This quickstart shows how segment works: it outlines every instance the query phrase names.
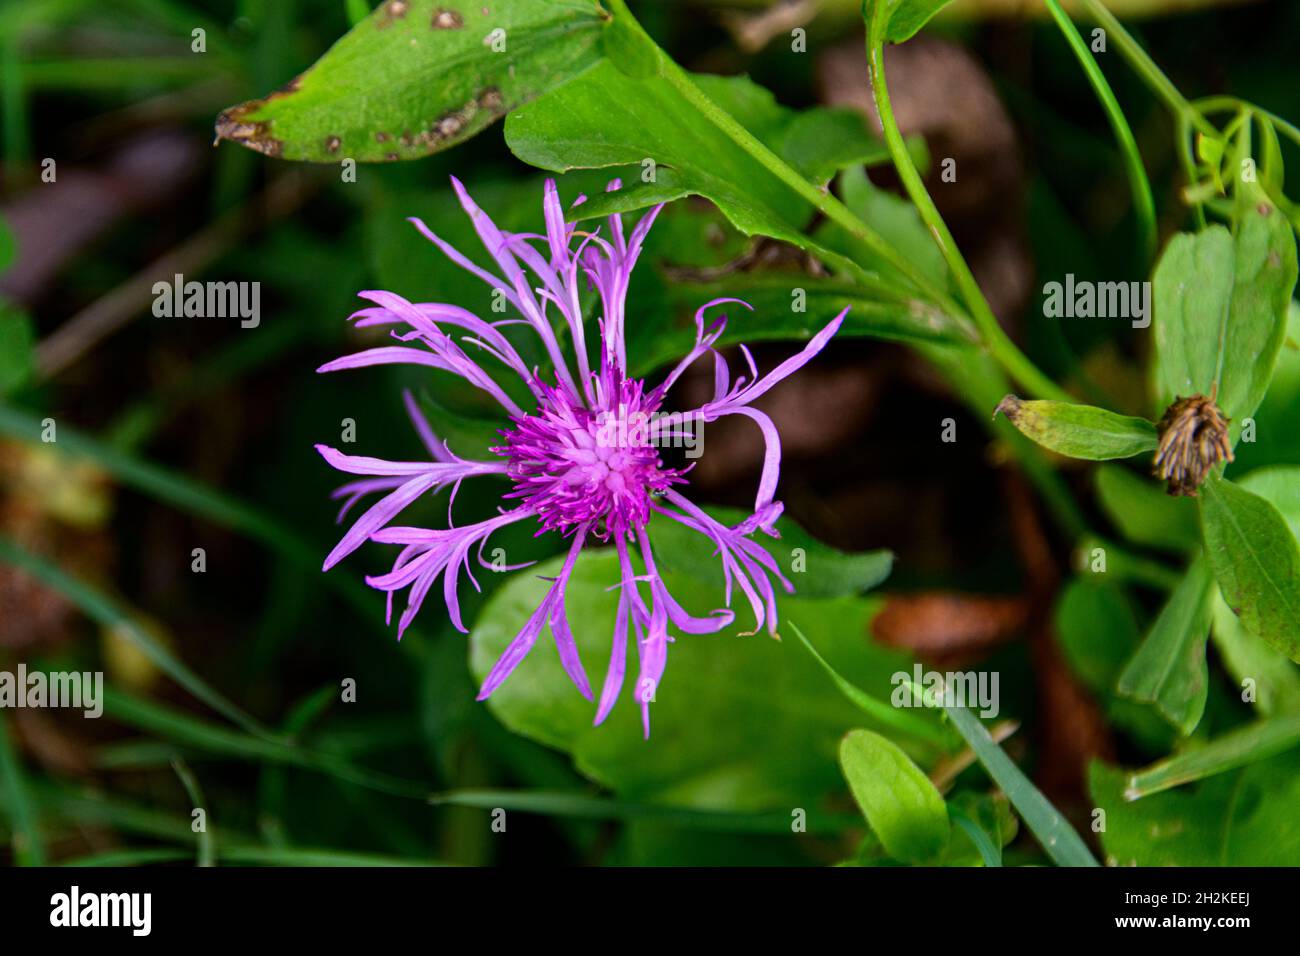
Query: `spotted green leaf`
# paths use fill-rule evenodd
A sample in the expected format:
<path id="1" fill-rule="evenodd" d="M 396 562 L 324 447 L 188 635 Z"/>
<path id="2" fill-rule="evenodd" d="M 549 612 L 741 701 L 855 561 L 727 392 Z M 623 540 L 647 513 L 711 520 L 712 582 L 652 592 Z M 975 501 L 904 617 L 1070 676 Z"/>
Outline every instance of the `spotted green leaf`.
<path id="1" fill-rule="evenodd" d="M 226 109 L 216 121 L 216 135 L 271 156 L 316 162 L 374 162 L 418 158 L 464 141 L 510 111 L 581 73 L 603 58 L 601 39 L 610 17 L 594 0 L 384 0 L 302 75 L 270 95 Z"/>

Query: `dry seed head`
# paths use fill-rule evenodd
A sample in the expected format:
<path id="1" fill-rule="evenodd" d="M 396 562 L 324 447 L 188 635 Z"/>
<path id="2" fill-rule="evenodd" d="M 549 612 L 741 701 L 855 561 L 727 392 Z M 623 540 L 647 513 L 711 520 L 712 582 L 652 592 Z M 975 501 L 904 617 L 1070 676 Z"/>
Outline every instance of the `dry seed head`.
<path id="1" fill-rule="evenodd" d="M 1178 397 L 1165 412 L 1157 426 L 1160 438 L 1153 465 L 1155 475 L 1168 483 L 1167 491 L 1170 495 L 1196 497 L 1198 488 L 1212 468 L 1221 461 L 1231 462 L 1234 458 L 1228 432 L 1229 421 L 1215 403 L 1214 397 L 1199 394 L 1186 398 Z"/>

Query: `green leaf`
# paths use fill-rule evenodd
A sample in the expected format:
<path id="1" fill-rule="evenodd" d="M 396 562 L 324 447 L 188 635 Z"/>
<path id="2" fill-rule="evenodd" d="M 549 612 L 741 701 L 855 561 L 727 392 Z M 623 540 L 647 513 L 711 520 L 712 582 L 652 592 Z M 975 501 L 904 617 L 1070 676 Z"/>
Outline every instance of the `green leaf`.
<path id="1" fill-rule="evenodd" d="M 1290 714 L 1245 725 L 1216 738 L 1205 745 L 1171 757 L 1130 776 L 1124 794 L 1126 799 L 1135 800 L 1267 759 L 1300 744 L 1300 714 Z"/>
<path id="2" fill-rule="evenodd" d="M 1099 833 L 1110 866 L 1295 866 L 1300 864 L 1300 827 L 1295 826 L 1295 807 L 1300 804 L 1300 753 L 1293 751 L 1206 780 L 1195 787 L 1164 792 L 1135 802 L 1124 799 L 1129 777 L 1123 771 L 1094 763 L 1090 772 L 1090 789 L 1096 806 L 1105 811 L 1104 826 Z"/>
<path id="3" fill-rule="evenodd" d="M 35 334 L 31 318 L 27 313 L 0 299 L 0 397 L 16 390 L 26 384 L 30 378 L 34 367 L 35 353 Z"/>
<path id="4" fill-rule="evenodd" d="M 1096 485 L 1101 506 L 1126 539 L 1147 546 L 1182 552 L 1198 546 L 1201 540 L 1197 514 L 1192 499 L 1170 496 L 1154 481 L 1140 477 L 1125 467 L 1106 465 L 1096 469 Z"/>
<path id="5" fill-rule="evenodd" d="M 1286 522 L 1293 536 L 1300 540 L 1300 465 L 1278 465 L 1254 470 L 1237 480 L 1237 484 L 1242 488 L 1265 499 L 1276 507 Z"/>
<path id="6" fill-rule="evenodd" d="M 217 136 L 266 154 L 287 159 L 335 163 L 347 158 L 363 162 L 418 158 L 465 141 L 506 113 L 575 77 L 602 59 L 601 35 L 610 18 L 595 0 L 494 0 L 489 5 L 472 0 L 385 0 L 302 75 L 271 95 L 226 109 L 216 121 Z"/>
<path id="7" fill-rule="evenodd" d="M 890 856 L 903 862 L 922 863 L 933 860 L 948 845 L 950 826 L 945 802 L 935 786 L 904 752 L 889 740 L 869 731 L 858 729 L 845 734 L 839 749 L 840 765 L 856 802 Z"/>
<path id="8" fill-rule="evenodd" d="M 1248 685 L 1253 692 L 1253 705 L 1264 715 L 1300 710 L 1300 668 L 1285 655 L 1248 631 L 1216 590 L 1212 614 L 1212 638 L 1225 668 L 1234 678 L 1244 698 Z"/>
<path id="9" fill-rule="evenodd" d="M 838 179 L 843 201 L 860 219 L 870 224 L 923 273 L 941 287 L 948 285 L 948 270 L 942 253 L 913 205 L 905 199 L 873 185 L 863 169 L 855 167 L 845 170 Z M 818 239 L 828 246 L 851 257 L 865 268 L 884 273 L 894 273 L 893 267 L 863 243 L 852 237 L 840 225 L 827 221 L 817 232 Z"/>
<path id="10" fill-rule="evenodd" d="M 950 741 L 942 728 L 930 722 L 923 712 L 914 715 L 910 710 L 894 706 L 865 693 L 840 675 L 821 655 L 796 624 L 791 624 L 791 629 L 845 697 L 883 728 L 890 728 L 930 744 L 940 751 L 948 751 L 953 748 Z"/>
<path id="11" fill-rule="evenodd" d="M 841 736 L 862 722 L 856 707 L 827 691 L 826 679 L 816 662 L 794 641 L 776 641 L 765 633 L 745 636 L 753 621 L 741 600 L 736 624 L 716 635 L 679 635 L 669 649 L 667 669 L 651 706 L 651 738 L 643 739 L 640 710 L 629 694 L 635 680 L 636 652 L 632 646 L 623 695 L 604 724 L 593 728 L 595 705 L 582 697 L 567 678 L 547 632 L 487 704 L 514 731 L 570 754 L 579 770 L 626 800 L 745 812 L 819 806 L 843 787 L 834 761 Z M 910 666 L 911 658 L 863 639 L 877 604 L 858 597 L 819 600 L 780 596 L 781 619 L 799 623 L 839 670 L 876 697 L 888 699 L 893 674 Z M 610 588 L 620 580 L 617 557 L 608 549 L 583 552 L 567 588 L 566 613 L 591 683 L 599 688 L 610 660 L 617 596 Z M 475 678 L 481 680 L 538 606 L 561 562 L 555 560 L 514 576 L 494 593 L 471 631 L 470 663 Z M 709 574 L 662 574 L 667 588 L 688 612 L 699 615 L 723 604 L 722 571 L 716 564 Z"/>
<path id="12" fill-rule="evenodd" d="M 1120 676 L 1117 688 L 1120 694 L 1135 700 L 1152 703 L 1184 737 L 1195 729 L 1204 711 L 1208 687 L 1205 642 L 1209 631 L 1212 582 L 1205 560 L 1199 557 L 1194 560 L 1160 612 L 1144 640 Z"/>
<path id="13" fill-rule="evenodd" d="M 624 74 L 637 79 L 643 79 L 656 75 L 660 69 L 660 52 L 654 43 L 630 15 L 619 15 L 620 11 L 616 7 L 614 18 L 605 31 L 603 39 L 605 57 Z"/>
<path id="14" fill-rule="evenodd" d="M 920 31 L 950 0 L 870 0 L 874 3 L 888 3 L 893 6 L 885 32 L 885 39 L 894 44 L 903 43 Z"/>
<path id="15" fill-rule="evenodd" d="M 530 164 L 559 172 L 581 168 L 635 166 L 635 180 L 644 179 L 652 169 L 656 180 L 624 189 L 641 207 L 664 197 L 657 178 L 667 170 L 673 174 L 671 195 L 699 194 L 713 201 L 739 230 L 748 235 L 768 235 L 811 250 L 818 247 L 802 230 L 813 214 L 812 205 L 750 153 L 737 147 L 736 142 L 695 107 L 663 75 L 638 81 L 628 77 L 608 62 L 602 64 L 543 98 L 512 113 L 506 123 L 506 141 L 517 157 Z M 862 130 L 860 139 L 845 138 L 844 119 L 813 119 L 780 106 L 769 92 L 743 77 L 692 75 L 690 79 L 714 102 L 771 149 L 786 151 L 781 157 L 812 181 L 845 157 L 872 157 L 879 146 Z M 814 144 L 797 133 L 813 124 L 836 125 L 841 133 Z M 587 216 L 580 206 L 574 215 Z"/>
<path id="16" fill-rule="evenodd" d="M 1096 407 L 1049 400 L 1023 401 L 1013 395 L 1007 395 L 994 411 L 1003 413 L 1021 433 L 1048 449 L 1070 457 L 1091 460 L 1105 460 L 1129 457 L 1154 450 L 1159 442 L 1155 426 L 1145 419 L 1121 415 Z"/>
<path id="17" fill-rule="evenodd" d="M 892 552 L 886 550 L 852 553 L 843 552 L 821 543 L 788 518 L 783 517 L 775 524 L 781 539 L 764 542 L 768 550 L 776 556 L 784 574 L 794 583 L 797 596 L 811 598 L 832 598 L 862 593 L 882 583 L 889 576 L 893 561 Z M 675 521 L 667 520 L 651 523 L 651 539 L 660 568 L 667 572 L 690 576 L 708 577 L 716 574 L 719 566 L 712 542 Z M 711 508 L 707 510 L 716 520 L 733 527 L 750 515 L 738 509 Z"/>
<path id="18" fill-rule="evenodd" d="M 1234 234 L 1218 224 L 1196 234 L 1179 234 L 1170 241 L 1155 270 L 1153 286 L 1157 372 L 1162 404 L 1169 405 L 1176 396 L 1217 393 L 1217 403 L 1228 417 L 1238 421 L 1255 413 L 1267 390 L 1285 333 L 1288 309 L 1297 278 L 1297 256 L 1294 234 L 1283 216 L 1273 207 L 1263 202 L 1248 209 Z"/>
<path id="19" fill-rule="evenodd" d="M 1255 634 L 1294 661 L 1300 660 L 1300 548 L 1285 519 L 1271 502 L 1232 483 L 1213 476 L 1201 487 L 1200 510 L 1207 557 L 1225 600 L 1249 632 Z"/>
<path id="20" fill-rule="evenodd" d="M 1287 427 L 1287 423 L 1300 422 L 1300 301 L 1293 299 L 1289 310 L 1287 331 L 1269 388 L 1262 403 L 1252 416 L 1256 423 L 1254 441 L 1239 441 L 1235 447 L 1234 471 L 1247 472 L 1266 465 L 1300 462 L 1300 428 Z"/>
<path id="21" fill-rule="evenodd" d="M 772 137 L 771 145 L 775 152 L 813 181 L 822 184 L 827 183 L 838 170 L 849 168 L 861 172 L 862 167 L 881 165 L 889 161 L 889 153 L 884 143 L 868 131 L 862 113 L 856 109 L 827 107 L 809 109 L 782 116 L 781 122 Z M 705 92 L 711 92 L 712 84 L 704 83 Z"/>

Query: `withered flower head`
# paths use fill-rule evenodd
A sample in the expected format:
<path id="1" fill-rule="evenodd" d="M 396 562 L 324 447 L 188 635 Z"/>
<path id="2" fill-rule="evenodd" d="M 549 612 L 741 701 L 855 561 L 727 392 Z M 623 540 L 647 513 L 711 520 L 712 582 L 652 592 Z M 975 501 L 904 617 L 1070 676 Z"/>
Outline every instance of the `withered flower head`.
<path id="1" fill-rule="evenodd" d="M 1196 497 L 1198 488 L 1212 468 L 1219 462 L 1234 460 L 1228 432 L 1229 421 L 1215 403 L 1214 397 L 1199 394 L 1187 398 L 1177 397 L 1165 412 L 1157 426 L 1160 438 L 1153 464 L 1155 476 L 1168 482 L 1167 492 L 1171 495 Z"/>

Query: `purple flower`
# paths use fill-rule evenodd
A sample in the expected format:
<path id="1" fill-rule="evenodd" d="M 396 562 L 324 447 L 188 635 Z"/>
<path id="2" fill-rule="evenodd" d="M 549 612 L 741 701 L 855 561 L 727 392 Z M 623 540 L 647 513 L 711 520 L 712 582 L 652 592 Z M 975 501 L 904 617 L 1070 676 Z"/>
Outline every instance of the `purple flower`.
<path id="1" fill-rule="evenodd" d="M 614 544 L 621 571 L 611 659 L 594 720 L 599 724 L 609 714 L 624 683 L 629 623 L 635 635 L 640 670 L 635 691 L 647 736 L 650 704 L 665 668 L 670 627 L 687 634 L 714 633 L 732 624 L 732 586 L 741 590 L 755 618 L 754 629 L 776 634 L 777 614 L 773 577 L 788 593 L 794 590 L 771 555 L 750 537 L 758 529 L 773 537 L 782 506 L 776 499 L 781 444 L 772 420 L 750 403 L 817 355 L 840 326 L 847 308 L 796 354 L 762 377 L 742 345 L 749 374 L 732 379 L 726 360 L 713 347 L 725 327 L 725 316 L 705 326 L 705 310 L 741 299 L 717 298 L 696 311 L 696 345 L 654 389 L 628 375 L 625 328 L 628 282 L 646 236 L 662 206 L 655 206 L 626 236 L 620 216 L 610 216 L 604 237 L 566 224 L 554 180 L 545 183 L 545 235 L 502 232 L 453 177 L 453 187 L 501 274 L 483 271 L 417 220 L 410 221 L 453 261 L 502 293 L 519 317 L 490 323 L 453 304 L 414 304 L 388 292 L 361 292 L 373 305 L 354 314 L 357 326 L 393 326 L 394 345 L 369 349 L 325 364 L 322 372 L 393 363 L 420 364 L 454 373 L 499 402 L 509 422 L 490 461 L 464 461 L 439 442 L 408 392 L 406 409 L 432 461 L 398 462 L 348 455 L 318 444 L 317 448 L 333 468 L 363 477 L 336 490 L 335 497 L 346 499 L 339 520 L 365 495 L 387 492 L 356 521 L 323 563 L 326 571 L 367 540 L 401 546 L 391 572 L 365 580 L 387 594 L 390 623 L 394 593 L 408 591 L 398 626 L 399 639 L 440 577 L 450 621 L 464 633 L 457 593 L 462 569 L 476 589 L 470 554 L 485 568 L 482 551 L 492 533 L 523 520 L 569 539 L 567 558 L 543 600 L 487 676 L 478 698 L 485 699 L 511 674 L 549 623 L 564 669 L 587 700 L 593 695 L 566 617 L 565 590 L 581 549 L 593 540 Z M 752 516 L 731 528 L 714 519 L 679 492 L 689 470 L 665 467 L 658 449 L 694 422 L 712 422 L 728 414 L 749 417 L 762 430 L 766 454 Z M 726 607 L 694 618 L 675 601 L 659 575 L 645 527 L 655 512 L 709 538 L 722 567 Z M 451 501 L 465 478 L 498 475 L 512 486 L 497 517 L 458 528 L 451 519 Z M 714 398 L 685 413 L 662 416 L 665 395 L 681 375 L 708 352 L 714 356 Z M 409 503 L 450 486 L 447 529 L 436 530 L 392 524 Z M 531 326 L 554 367 L 553 383 L 525 363 L 500 327 L 520 323 Z M 579 297 L 584 285 L 598 293 L 601 313 L 597 365 L 592 369 Z M 531 398 L 521 407 L 480 364 L 481 355 L 516 375 Z M 557 336 L 554 312 L 572 341 L 568 357 Z"/>

